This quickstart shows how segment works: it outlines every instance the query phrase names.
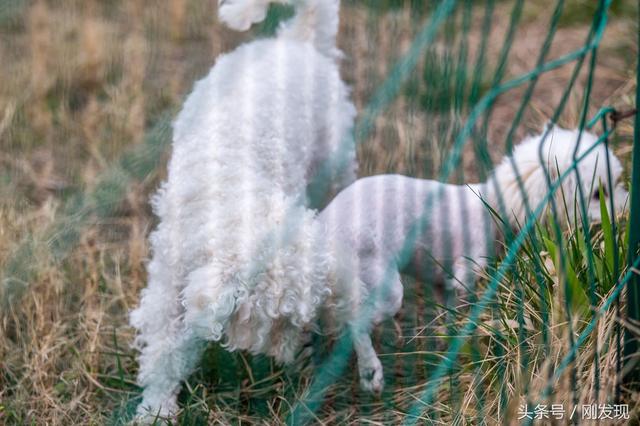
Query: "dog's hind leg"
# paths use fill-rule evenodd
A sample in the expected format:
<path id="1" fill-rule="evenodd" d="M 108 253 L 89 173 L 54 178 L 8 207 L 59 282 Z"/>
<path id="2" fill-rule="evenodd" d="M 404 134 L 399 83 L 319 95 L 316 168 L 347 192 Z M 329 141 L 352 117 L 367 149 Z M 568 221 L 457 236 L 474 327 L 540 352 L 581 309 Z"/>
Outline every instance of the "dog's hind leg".
<path id="1" fill-rule="evenodd" d="M 383 368 L 373 346 L 369 332 L 362 330 L 358 330 L 359 327 L 351 327 L 352 338 L 357 358 L 360 382 L 361 388 L 366 391 L 377 393 L 381 391 L 384 385 Z"/>
<path id="2" fill-rule="evenodd" d="M 370 333 L 373 327 L 388 317 L 393 317 L 400 308 L 402 303 L 403 289 L 399 273 L 392 266 L 388 260 L 378 258 L 370 262 L 362 262 L 360 276 L 361 283 L 365 286 L 358 314 L 352 320 L 350 326 L 359 369 L 360 385 L 363 390 L 377 393 L 381 391 L 384 385 L 383 368 L 372 344 Z"/>
<path id="3" fill-rule="evenodd" d="M 137 421 L 152 422 L 157 418 L 174 416 L 178 411 L 177 396 L 182 383 L 194 369 L 201 356 L 205 346 L 205 342 L 197 337 L 191 330 L 184 328 L 179 332 L 174 334 L 169 332 L 153 341 L 143 348 L 139 359 L 140 365 L 138 376 L 138 383 L 144 387 L 143 394 L 143 400 L 138 407 L 137 414 Z"/>
<path id="4" fill-rule="evenodd" d="M 137 410 L 137 421 L 143 423 L 152 423 L 157 416 L 164 417 L 174 415 L 177 411 L 176 396 L 180 389 L 181 383 L 193 369 L 201 353 L 203 344 L 185 324 L 183 307 L 180 293 L 182 280 L 174 273 L 175 268 L 168 262 L 165 248 L 170 246 L 170 235 L 165 227 L 152 234 L 151 241 L 154 248 L 154 255 L 148 266 L 149 280 L 148 287 L 143 290 L 139 307 L 130 313 L 130 324 L 136 328 L 138 334 L 134 344 L 140 351 L 139 359 L 138 384 L 143 387 L 143 400 Z"/>

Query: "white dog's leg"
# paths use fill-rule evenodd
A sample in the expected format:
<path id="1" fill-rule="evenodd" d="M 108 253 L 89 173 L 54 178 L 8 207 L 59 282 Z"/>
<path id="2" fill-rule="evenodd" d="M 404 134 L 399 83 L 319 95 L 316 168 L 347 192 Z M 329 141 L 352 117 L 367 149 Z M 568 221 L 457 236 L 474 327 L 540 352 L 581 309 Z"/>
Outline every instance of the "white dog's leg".
<path id="1" fill-rule="evenodd" d="M 446 310 L 444 318 L 446 326 L 449 328 L 449 332 L 455 332 L 453 327 L 456 320 L 455 313 L 460 305 L 475 288 L 475 282 L 477 271 L 485 265 L 483 260 L 474 261 L 466 257 L 459 257 L 452 266 L 453 271 L 453 275 L 447 279 L 445 283 L 446 287 L 443 297 L 443 303 Z"/>
<path id="2" fill-rule="evenodd" d="M 180 288 L 178 284 L 182 281 L 176 277 L 171 262 L 167 261 L 167 247 L 171 247 L 171 234 L 168 227 L 161 226 L 150 237 L 154 255 L 148 266 L 148 287 L 143 290 L 139 307 L 130 313 L 130 324 L 138 330 L 135 345 L 140 349 L 138 379 L 138 384 L 143 387 L 143 401 L 138 407 L 136 421 L 143 423 L 152 423 L 157 416 L 164 417 L 174 415 L 177 411 L 176 395 L 179 391 L 181 383 L 193 369 L 200 356 L 203 344 L 198 341 L 193 333 L 184 323 L 184 309 L 181 303 Z"/>
<path id="3" fill-rule="evenodd" d="M 351 328 L 354 347 L 356 352 L 358 365 L 361 388 L 366 391 L 378 393 L 382 391 L 384 384 L 383 370 L 382 365 L 373 347 L 369 333 L 360 329 L 360 327 L 355 326 Z"/>
<path id="4" fill-rule="evenodd" d="M 403 289 L 400 275 L 397 270 L 388 270 L 391 266 L 388 259 L 378 258 L 368 261 L 362 260 L 360 275 L 361 282 L 366 288 L 363 294 L 367 296 L 361 303 L 360 310 L 361 314 L 354 318 L 350 327 L 353 338 L 353 343 L 357 356 L 361 389 L 378 394 L 384 387 L 383 367 L 373 347 L 370 335 L 371 329 L 386 318 L 394 316 L 400 308 L 402 303 Z"/>
<path id="5" fill-rule="evenodd" d="M 138 378 L 139 384 L 144 387 L 143 394 L 143 400 L 137 409 L 137 420 L 141 422 L 152 422 L 158 417 L 172 417 L 177 413 L 178 409 L 176 398 L 182 383 L 193 370 L 205 347 L 204 341 L 198 339 L 192 331 L 183 328 L 178 334 L 167 331 L 164 336 L 157 336 L 157 340 L 151 341 L 142 351 L 140 357 L 140 368 Z"/>
<path id="6" fill-rule="evenodd" d="M 482 268 L 484 262 L 480 259 L 476 261 L 470 259 L 466 257 L 460 257 L 453 263 L 453 276 L 447 281 L 448 289 L 455 292 L 456 299 L 460 299 L 465 297 L 475 289 L 475 278 L 478 270 Z"/>

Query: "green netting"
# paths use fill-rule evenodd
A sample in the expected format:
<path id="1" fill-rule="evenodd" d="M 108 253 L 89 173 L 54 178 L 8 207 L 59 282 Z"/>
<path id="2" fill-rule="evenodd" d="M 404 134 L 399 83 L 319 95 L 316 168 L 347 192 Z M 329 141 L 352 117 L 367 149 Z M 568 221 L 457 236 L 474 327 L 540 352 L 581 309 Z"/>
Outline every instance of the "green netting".
<path id="1" fill-rule="evenodd" d="M 590 96 L 596 65 L 596 54 L 605 29 L 610 2 L 601 2 L 594 14 L 591 28 L 582 48 L 551 61 L 546 59 L 563 11 L 564 1 L 557 1 L 549 26 L 548 34 L 540 50 L 536 68 L 529 72 L 502 83 L 505 67 L 523 8 L 523 1 L 515 2 L 508 28 L 488 92 L 478 99 L 478 73 L 470 91 L 469 104 L 464 101 L 464 76 L 467 71 L 465 43 L 469 28 L 472 4 L 466 3 L 456 10 L 453 2 L 442 1 L 430 15 L 431 19 L 414 41 L 408 53 L 391 72 L 363 114 L 356 132 L 357 142 L 366 141 L 367 132 L 378 114 L 394 97 L 400 84 L 417 64 L 417 52 L 424 50 L 423 44 L 431 42 L 438 26 L 446 27 L 456 19 L 456 11 L 463 14 L 458 58 L 446 51 L 440 58 L 442 68 L 438 74 L 426 74 L 443 80 L 437 90 L 427 91 L 424 101 L 429 109 L 468 111 L 468 118 L 460 130 L 456 122 L 450 123 L 454 141 L 438 175 L 440 181 L 448 181 L 459 164 L 461 153 L 469 140 L 473 138 L 478 163 L 488 168 L 492 165 L 487 143 L 487 129 L 494 103 L 498 96 L 521 85 L 528 83 L 505 139 L 505 151 L 510 153 L 514 142 L 514 134 L 527 108 L 539 77 L 544 73 L 570 63 L 575 63 L 571 76 L 551 119 L 553 123 L 560 118 L 586 59 L 590 59 L 587 69 L 587 81 L 582 93 L 583 100 L 578 127 L 584 129 L 590 105 Z M 578 404 L 578 380 L 574 360 L 581 347 L 593 331 L 598 320 L 617 299 L 621 290 L 635 276 L 631 269 L 620 275 L 618 238 L 615 217 L 605 217 L 603 225 L 611 258 L 609 276 L 597 275 L 592 243 L 593 236 L 587 218 L 585 201 L 580 202 L 581 229 L 567 243 L 553 195 L 566 176 L 579 173 L 576 166 L 586 154 L 578 158 L 576 148 L 574 167 L 553 184 L 547 170 L 549 193 L 546 201 L 552 206 L 551 229 L 543 230 L 542 237 L 560 253 L 568 249 L 565 245 L 580 244 L 587 261 L 579 284 L 584 286 L 579 294 L 589 294 L 579 302 L 591 307 L 587 325 L 575 329 L 572 315 L 575 293 L 569 286 L 578 283 L 574 268 L 563 254 L 558 256 L 560 274 L 565 285 L 565 311 L 567 315 L 569 350 L 554 371 L 549 371 L 548 384 L 539 395 L 527 395 L 527 382 L 523 388 L 527 404 L 547 402 L 565 369 L 570 369 L 569 378 L 573 404 Z M 414 424 L 419 421 L 434 421 L 434 404 L 442 402 L 440 390 L 450 384 L 462 346 L 472 341 L 474 331 L 481 326 L 481 315 L 489 309 L 501 308 L 496 301 L 498 289 L 514 266 L 526 242 L 530 245 L 531 260 L 539 290 L 543 348 L 544 356 L 550 354 L 547 312 L 549 302 L 545 298 L 547 278 L 542 276 L 540 231 L 535 218 L 540 216 L 544 205 L 530 207 L 525 199 L 529 219 L 523 224 L 517 236 L 511 235 L 510 229 L 505 228 L 508 246 L 504 257 L 491 275 L 484 291 L 463 320 L 462 327 L 451 340 L 446 355 L 429 376 L 424 390 L 407 411 L 406 423 Z M 309 413 L 318 409 L 327 390 L 349 361 L 350 338 L 346 336 L 337 345 L 329 359 L 321 366 L 306 398 L 292 412 L 289 421 L 295 423 L 311 420 Z M 518 324 L 517 347 L 526 346 L 523 309 L 524 297 L 520 294 L 517 309 Z M 600 354 L 597 346 L 593 354 L 593 373 L 594 399 L 599 400 L 600 378 Z M 430 218 L 424 217 L 406 242 L 405 249 L 399 256 L 410 256 L 415 239 Z M 611 279 L 616 284 L 600 306 L 597 285 L 600 279 Z M 476 70 L 482 66 L 488 32 L 484 31 L 482 41 Z M 607 143 L 612 133 L 604 119 L 603 134 L 596 144 Z M 444 38 L 447 50 L 455 45 L 449 27 Z M 525 352 L 519 362 L 523 371 L 530 367 Z M 494 2 L 487 2 L 486 20 L 489 24 Z M 505 340 L 503 334 L 496 328 L 493 338 L 498 342 Z M 428 55 L 425 66 L 429 67 L 437 55 Z M 500 411 L 504 410 L 506 398 L 502 395 Z M 449 397 L 455 400 L 454 390 L 449 387 Z M 634 265 L 636 256 L 630 255 L 630 265 Z M 627 347 L 627 354 L 636 354 L 635 350 Z M 630 244 L 627 251 L 634 253 L 634 245 Z M 438 200 L 425 200 L 427 206 Z M 620 397 L 617 386 L 615 400 Z M 502 205 L 502 217 L 507 214 Z M 363 322 L 370 321 L 365 314 Z M 578 200 L 585 200 L 581 193 Z M 396 266 L 389 265 L 390 272 Z M 636 345 L 628 339 L 627 344 Z"/>
<path id="2" fill-rule="evenodd" d="M 278 380 L 277 368 L 261 357 L 250 358 L 249 366 L 241 364 L 246 359 L 212 347 L 205 356 L 204 367 L 192 384 L 209 375 L 217 377 L 216 388 L 233 395 L 225 400 L 242 416 L 298 424 L 313 422 L 346 423 L 356 414 L 377 421 L 415 423 L 436 422 L 488 423 L 513 421 L 520 404 L 582 404 L 581 388 L 589 380 L 591 403 L 625 403 L 629 388 L 622 389 L 622 377 L 631 378 L 638 347 L 633 327 L 600 327 L 605 320 L 619 324 L 621 296 L 626 293 L 626 321 L 639 320 L 640 219 L 622 221 L 603 207 L 603 224 L 597 229 L 588 224 L 584 193 L 577 196 L 580 214 L 574 228 L 567 230 L 555 198 L 563 180 L 579 174 L 577 166 L 588 153 L 574 154 L 574 166 L 554 181 L 545 169 L 548 191 L 544 204 L 532 205 L 524 198 L 527 218 L 516 234 L 508 225 L 503 227 L 504 252 L 491 263 L 464 311 L 445 305 L 429 311 L 408 303 L 401 327 L 418 326 L 445 312 L 446 331 L 431 336 L 440 343 L 411 340 L 400 349 L 393 344 L 392 324 L 383 325 L 380 338 L 387 387 L 379 400 L 353 389 L 352 335 L 346 333 L 333 342 L 316 341 L 312 365 L 314 376 L 307 385 L 299 373 L 292 372 L 283 381 L 290 388 L 280 391 L 288 407 L 282 419 L 273 419 L 269 402 L 277 396 L 268 390 L 246 402 L 232 402 L 243 375 L 229 370 L 251 369 L 251 381 L 268 385 Z M 364 1 L 372 28 L 380 14 L 410 11 L 412 40 L 405 52 L 379 77 L 359 113 L 354 137 L 363 151 L 380 130 L 376 120 L 394 112 L 398 101 L 427 120 L 424 134 L 416 142 L 410 168 L 418 176 L 459 183 L 487 177 L 500 155 L 511 153 L 520 136 L 540 79 L 557 68 L 572 67 L 560 96 L 552 105 L 551 123 L 561 121 L 572 95 L 581 98 L 574 127 L 598 129 L 600 137 L 591 149 L 614 142 L 617 130 L 607 122 L 613 109 L 605 105 L 593 105 L 592 90 L 597 68 L 597 55 L 612 7 L 612 0 L 602 0 L 579 11 L 591 24 L 581 47 L 559 56 L 549 54 L 562 20 L 576 19 L 574 2 L 559 0 L 548 5 L 552 13 L 544 25 L 547 31 L 536 51 L 535 68 L 515 75 L 506 72 L 524 18 L 525 1 Z M 59 263 L 68 256 L 83 230 L 96 218 L 116 216 L 129 184 L 142 181 L 157 170 L 170 138 L 169 118 L 161 118 L 149 132 L 143 144 L 127 152 L 99 180 L 93 193 L 79 192 L 66 197 L 57 222 L 47 235 L 35 239 L 28 235 L 5 263 L 1 292 L 4 310 L 16 303 L 36 274 L 30 258 L 39 245 L 45 245 Z M 640 218 L 640 144 L 640 121 L 636 118 L 629 218 Z M 339 155 L 320 170 L 309 193 L 321 201 L 329 190 L 329 176 L 344 165 L 345 155 Z M 490 132 L 499 98 L 512 93 L 512 115 L 502 132 Z M 418 235 L 433 218 L 428 214 L 416 222 L 399 256 L 409 256 Z M 274 8 L 259 33 L 272 34 L 278 21 L 291 15 L 291 8 Z M 409 280 L 405 288 L 405 301 L 425 297 L 425 285 Z M 133 394 L 111 418 L 117 423 L 127 419 L 137 399 Z M 614 393 L 602 395 L 602 376 L 615 377 Z M 507 21 L 495 22 L 496 8 L 510 7 Z M 462 164 L 466 155 L 476 165 L 470 177 Z M 548 203 L 552 206 L 546 225 L 537 221 Z M 369 326 L 371 312 L 362 313 L 362 328 Z M 423 201 L 428 208 L 439 201 L 437 194 Z M 614 353 L 615 369 L 601 363 Z M 498 218 L 508 216 L 503 204 L 494 213 Z M 563 285 L 561 307 L 555 295 Z M 497 37 L 493 31 L 500 26 L 505 31 Z M 287 236 L 273 235 L 282 245 Z M 558 358 L 553 365 L 544 363 L 552 356 Z M 184 414 L 184 423 L 198 422 Z M 549 260 L 557 273 L 551 278 Z M 592 360 L 589 369 L 584 366 L 584 358 Z M 518 382 L 504 382 L 504 378 L 518 378 Z M 384 288 L 372 298 L 385 296 Z"/>

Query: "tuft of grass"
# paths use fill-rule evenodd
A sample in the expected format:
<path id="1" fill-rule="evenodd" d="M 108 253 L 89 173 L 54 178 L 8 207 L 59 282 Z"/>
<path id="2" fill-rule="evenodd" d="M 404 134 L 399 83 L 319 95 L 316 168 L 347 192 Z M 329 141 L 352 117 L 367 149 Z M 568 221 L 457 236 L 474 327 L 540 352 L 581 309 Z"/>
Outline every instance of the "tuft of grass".
<path id="1" fill-rule="evenodd" d="M 612 248 L 624 253 L 625 229 L 623 217 L 618 218 L 618 228 L 613 234 L 606 210 L 602 226 L 586 230 L 576 227 L 563 233 L 559 242 L 554 236 L 553 225 L 538 225 L 527 239 L 515 262 L 502 278 L 494 306 L 483 314 L 476 333 L 461 350 L 457 363 L 460 367 L 450 373 L 457 380 L 472 380 L 466 390 L 443 386 L 438 398 L 439 403 L 452 407 L 457 414 L 453 419 L 445 416 L 438 418 L 443 422 L 456 421 L 475 423 L 497 413 L 500 423 L 515 421 L 520 406 L 524 404 L 562 404 L 571 411 L 573 404 L 613 404 L 618 396 L 616 367 L 617 351 L 622 338 L 617 309 L 624 309 L 624 301 L 603 311 L 603 306 L 626 271 L 623 266 L 617 276 L 606 269 Z M 560 364 L 570 353 L 570 341 L 580 335 L 591 321 L 596 321 L 594 330 L 581 345 L 573 361 L 560 373 Z M 638 408 L 637 396 L 631 390 L 620 388 L 620 399 L 629 404 L 631 411 Z M 479 283 L 478 293 L 482 294 L 489 279 L 503 265 L 498 260 L 486 273 L 486 280 Z M 596 266 L 594 293 L 591 293 L 589 263 Z M 467 321 L 466 311 L 457 312 L 457 328 Z M 594 249 L 590 255 L 585 250 L 587 244 Z M 583 237 L 589 234 L 588 243 Z M 598 320 L 593 315 L 600 312 Z M 550 380 L 557 373 L 557 379 Z M 551 393 L 546 394 L 550 385 Z"/>

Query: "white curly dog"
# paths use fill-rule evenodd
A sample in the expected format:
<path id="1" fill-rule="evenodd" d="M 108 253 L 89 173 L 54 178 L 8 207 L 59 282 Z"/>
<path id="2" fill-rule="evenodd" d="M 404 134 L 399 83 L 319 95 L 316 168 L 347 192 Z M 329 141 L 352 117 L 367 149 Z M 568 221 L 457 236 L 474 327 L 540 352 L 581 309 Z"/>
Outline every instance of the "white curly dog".
<path id="1" fill-rule="evenodd" d="M 396 175 L 380 175 L 360 179 L 345 189 L 321 212 L 319 219 L 327 230 L 327 238 L 357 256 L 350 261 L 360 284 L 366 286 L 358 292 L 368 295 L 367 310 L 357 310 L 360 321 L 354 340 L 359 365 L 376 366 L 366 373 L 372 377 L 365 385 L 379 391 L 383 385 L 383 371 L 369 336 L 372 326 L 397 313 L 403 301 L 403 287 L 399 272 L 407 273 L 428 283 L 441 283 L 463 294 L 473 287 L 477 272 L 485 266 L 489 257 L 494 255 L 499 229 L 491 210 L 516 231 L 527 220 L 527 203 L 532 212 L 542 205 L 540 219 L 545 219 L 551 204 L 545 199 L 549 190 L 545 168 L 553 185 L 572 166 L 574 150 L 579 139 L 577 157 L 586 154 L 577 167 L 578 173 L 570 172 L 554 195 L 559 216 L 565 224 L 583 216 L 578 198 L 581 192 L 587 207 L 587 220 L 596 222 L 600 220 L 600 183 L 607 208 L 612 197 L 615 212 L 620 213 L 626 205 L 628 194 L 620 181 L 622 170 L 620 162 L 602 143 L 587 153 L 597 140 L 596 136 L 585 131 L 578 140 L 579 131 L 553 127 L 543 143 L 543 135 L 529 137 L 516 147 L 511 157 L 506 158 L 494 170 L 487 182 L 460 186 Z M 612 195 L 610 193 L 608 167 L 610 166 Z M 540 148 L 543 161 L 539 159 Z"/>
<path id="2" fill-rule="evenodd" d="M 152 257 L 148 265 L 148 285 L 142 292 L 140 306 L 131 313 L 130 323 L 138 332 L 135 345 L 140 351 L 138 381 L 143 388 L 143 399 L 138 408 L 138 420 L 177 413 L 176 396 L 184 379 L 194 370 L 206 341 L 221 341 L 228 350 L 240 349 L 270 355 L 280 362 L 290 362 L 299 349 L 305 331 L 312 328 L 320 307 L 332 304 L 327 298 L 342 299 L 330 283 L 337 281 L 333 255 L 312 210 L 308 208 L 307 185 L 332 156 L 339 155 L 346 167 L 331 177 L 336 190 L 355 180 L 355 148 L 351 132 L 356 111 L 349 99 L 349 90 L 339 76 L 339 54 L 335 42 L 339 16 L 339 0 L 280 0 L 295 5 L 296 14 L 279 28 L 276 36 L 247 43 L 220 57 L 208 75 L 196 84 L 174 123 L 173 148 L 167 179 L 151 202 L 161 222 L 150 237 Z M 244 30 L 264 18 L 271 0 L 219 0 L 219 17 L 233 29 Z"/>

